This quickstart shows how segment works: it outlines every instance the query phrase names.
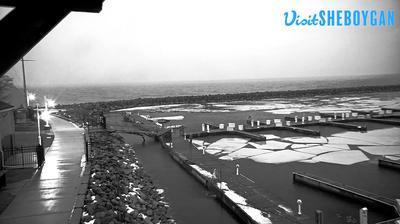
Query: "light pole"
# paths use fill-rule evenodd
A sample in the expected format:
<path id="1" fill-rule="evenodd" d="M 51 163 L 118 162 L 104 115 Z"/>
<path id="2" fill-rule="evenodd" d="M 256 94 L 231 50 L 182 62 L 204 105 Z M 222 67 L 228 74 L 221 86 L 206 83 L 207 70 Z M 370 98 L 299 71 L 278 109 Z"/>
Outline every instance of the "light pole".
<path id="1" fill-rule="evenodd" d="M 23 62 L 28 61 L 35 61 L 33 60 L 26 60 L 23 58 L 21 59 L 22 65 L 23 78 L 24 92 L 25 96 L 25 100 L 27 107 L 29 106 L 29 102 L 28 95 L 26 87 L 26 83 L 25 70 L 25 63 Z"/>
<path id="2" fill-rule="evenodd" d="M 30 105 L 30 101 L 34 101 L 36 99 L 36 95 L 33 93 L 29 93 L 28 91 L 28 97 L 27 104 L 28 108 Z"/>
<path id="3" fill-rule="evenodd" d="M 39 108 L 39 104 L 36 104 L 37 108 L 36 109 L 37 113 L 37 117 L 38 131 L 38 137 L 39 145 L 41 145 L 41 141 L 40 126 L 40 121 Z"/>
<path id="4" fill-rule="evenodd" d="M 49 114 L 48 109 L 48 101 L 46 97 L 47 96 L 44 96 L 45 108 L 45 109 L 44 113 L 46 117 L 45 118 L 46 123 L 45 127 L 49 127 L 49 126 L 48 119 L 49 121 L 48 114 Z"/>

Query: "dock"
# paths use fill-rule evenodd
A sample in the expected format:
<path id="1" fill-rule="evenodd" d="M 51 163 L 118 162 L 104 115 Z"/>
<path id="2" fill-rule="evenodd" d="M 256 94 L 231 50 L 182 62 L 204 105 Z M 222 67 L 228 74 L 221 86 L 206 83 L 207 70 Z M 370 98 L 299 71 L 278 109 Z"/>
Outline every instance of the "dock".
<path id="1" fill-rule="evenodd" d="M 394 112 L 400 112 L 400 108 L 395 108 L 383 107 L 380 109 L 385 110 L 390 110 Z"/>
<path id="2" fill-rule="evenodd" d="M 400 163 L 399 161 L 395 161 L 384 158 L 383 159 L 379 159 L 378 162 L 379 166 L 389 168 L 400 170 Z"/>
<path id="3" fill-rule="evenodd" d="M 385 198 L 387 197 L 380 196 L 373 193 L 369 192 L 363 190 L 330 180 L 309 174 L 300 172 L 293 172 L 293 182 L 301 183 L 329 192 L 370 205 L 386 211 L 393 211 L 394 214 L 400 215 L 400 211 L 397 204 L 396 200 Z"/>
<path id="4" fill-rule="evenodd" d="M 260 127 L 246 128 L 245 127 L 245 131 L 248 132 L 264 131 L 277 130 L 282 130 L 294 132 L 303 134 L 307 135 L 316 136 L 320 136 L 320 132 L 316 130 L 307 129 L 298 127 L 290 126 L 258 126 Z"/>
<path id="5" fill-rule="evenodd" d="M 186 134 L 186 138 L 197 138 L 210 136 L 227 135 L 231 135 L 238 136 L 251 139 L 249 140 L 252 141 L 266 141 L 266 137 L 255 133 L 251 133 L 246 131 L 233 130 L 233 131 L 222 130 L 218 129 L 219 130 L 211 130 L 208 132 L 200 132 L 188 133 Z"/>
<path id="6" fill-rule="evenodd" d="M 367 126 L 359 125 L 348 124 L 343 122 L 329 121 L 327 122 L 312 122 L 301 124 L 294 124 L 292 125 L 298 127 L 317 126 L 328 126 L 337 127 L 349 130 L 360 131 L 367 131 Z"/>

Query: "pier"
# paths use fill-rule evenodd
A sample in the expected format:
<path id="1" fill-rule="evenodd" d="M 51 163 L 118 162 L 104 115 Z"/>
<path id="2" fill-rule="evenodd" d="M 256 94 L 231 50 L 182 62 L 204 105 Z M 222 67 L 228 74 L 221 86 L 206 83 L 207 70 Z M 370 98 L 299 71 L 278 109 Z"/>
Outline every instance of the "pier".
<path id="1" fill-rule="evenodd" d="M 396 169 L 400 171 L 400 163 L 399 161 L 395 161 L 384 158 L 383 159 L 379 159 L 378 162 L 379 166 L 389 168 Z"/>
<path id="2" fill-rule="evenodd" d="M 293 181 L 298 183 L 302 183 L 314 187 L 318 188 L 324 191 L 330 192 L 344 197 L 362 202 L 381 209 L 387 211 L 394 211 L 392 212 L 400 216 L 400 211 L 396 202 L 396 200 L 390 199 L 359 189 L 340 183 L 320 177 L 305 173 L 297 172 L 293 172 Z"/>
<path id="3" fill-rule="evenodd" d="M 349 124 L 341 122 L 331 121 L 327 122 L 313 122 L 302 124 L 294 124 L 293 126 L 299 127 L 316 126 L 329 126 L 341 128 L 349 130 L 360 131 L 367 131 L 367 126 L 357 125 Z"/>
<path id="4" fill-rule="evenodd" d="M 258 134 L 252 133 L 246 131 L 232 130 L 234 131 L 218 130 L 211 130 L 208 132 L 200 132 L 190 133 L 186 134 L 186 138 L 197 138 L 210 136 L 225 135 L 233 135 L 242 137 L 246 138 L 250 138 L 250 141 L 266 141 L 266 137 Z"/>
<path id="5" fill-rule="evenodd" d="M 295 126 L 258 126 L 260 127 L 250 128 L 245 128 L 245 131 L 250 132 L 260 131 L 279 130 L 284 130 L 299 133 L 307 135 L 316 136 L 320 136 L 320 132 L 316 130 L 306 129 L 307 128 L 302 128 Z"/>
<path id="6" fill-rule="evenodd" d="M 389 110 L 395 112 L 400 112 L 400 108 L 396 108 L 382 107 L 381 109 L 386 111 Z"/>

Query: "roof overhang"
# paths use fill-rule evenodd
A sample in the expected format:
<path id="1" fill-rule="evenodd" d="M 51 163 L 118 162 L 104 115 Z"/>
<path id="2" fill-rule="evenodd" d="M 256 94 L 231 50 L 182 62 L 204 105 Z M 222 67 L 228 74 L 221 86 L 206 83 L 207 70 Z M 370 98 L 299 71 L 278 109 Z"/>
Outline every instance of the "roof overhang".
<path id="1" fill-rule="evenodd" d="M 0 0 L 0 6 L 15 8 L 2 19 L 0 21 L 0 77 L 2 76 L 24 56 L 28 52 L 62 20 L 72 11 L 87 12 L 100 12 L 102 9 L 103 0 Z"/>

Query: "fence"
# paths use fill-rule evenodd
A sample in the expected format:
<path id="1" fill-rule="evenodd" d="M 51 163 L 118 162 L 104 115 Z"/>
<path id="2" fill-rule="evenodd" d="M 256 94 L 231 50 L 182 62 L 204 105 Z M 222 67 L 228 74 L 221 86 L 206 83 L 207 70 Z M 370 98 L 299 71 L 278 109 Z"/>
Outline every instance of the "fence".
<path id="1" fill-rule="evenodd" d="M 20 146 L 22 147 L 7 148 L 3 148 L 3 159 L 4 167 L 12 168 L 33 167 L 39 166 L 43 163 L 44 159 L 44 152 L 43 147 L 39 146 Z"/>

